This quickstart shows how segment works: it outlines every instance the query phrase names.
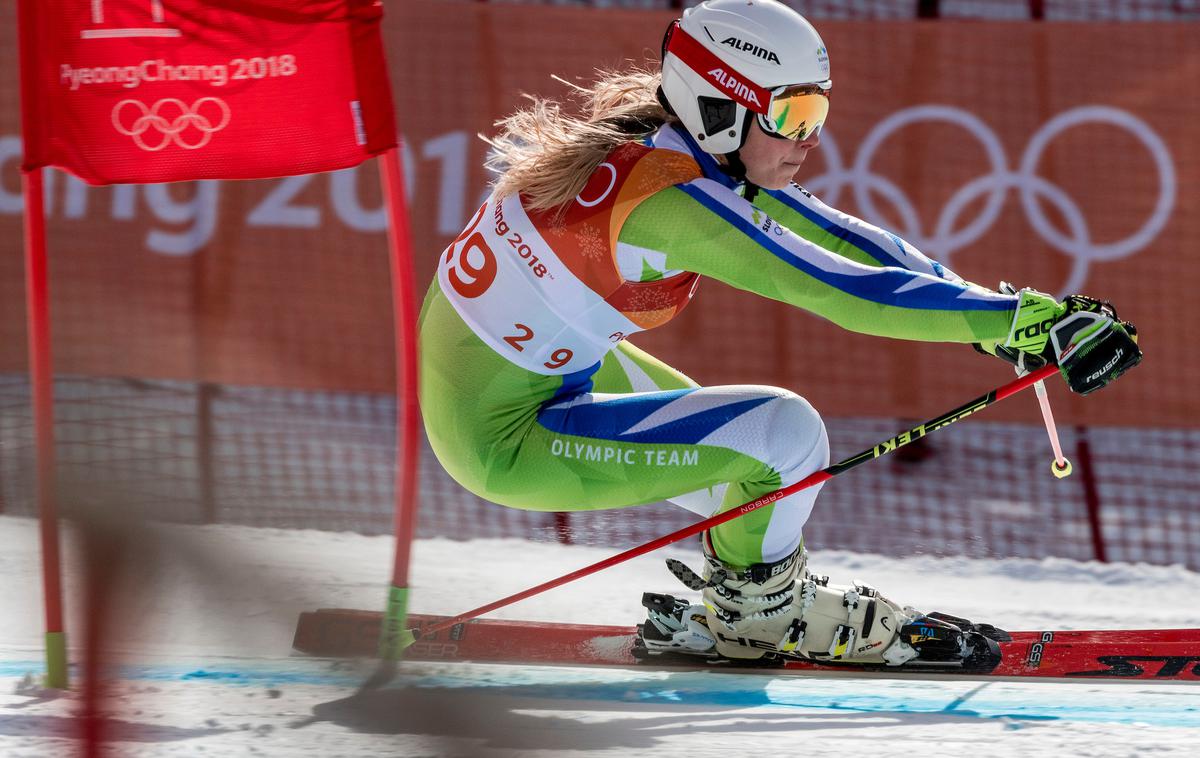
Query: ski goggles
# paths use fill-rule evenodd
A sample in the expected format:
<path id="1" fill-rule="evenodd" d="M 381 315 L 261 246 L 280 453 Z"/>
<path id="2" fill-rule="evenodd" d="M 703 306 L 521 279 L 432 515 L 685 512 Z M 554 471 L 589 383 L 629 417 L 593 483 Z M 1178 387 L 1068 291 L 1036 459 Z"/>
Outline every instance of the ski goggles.
<path id="1" fill-rule="evenodd" d="M 802 141 L 810 137 L 822 127 L 828 114 L 830 89 L 828 83 L 796 85 L 773 91 L 766 113 L 758 113 L 758 119 L 763 130 L 772 136 L 797 141 Z"/>

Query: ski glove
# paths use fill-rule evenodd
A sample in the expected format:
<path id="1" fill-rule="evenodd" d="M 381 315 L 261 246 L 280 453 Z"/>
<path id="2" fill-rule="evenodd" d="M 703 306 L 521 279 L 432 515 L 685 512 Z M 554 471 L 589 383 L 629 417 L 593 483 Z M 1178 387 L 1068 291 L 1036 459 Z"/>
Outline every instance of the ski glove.
<path id="1" fill-rule="evenodd" d="M 1058 304 L 1050 296 L 1028 289 L 1020 291 L 1021 300 L 1009 335 L 1003 343 L 975 344 L 977 351 L 995 355 L 1025 371 L 1035 370 L 1049 363 L 1057 365 L 1072 391 L 1085 395 L 1103 387 L 1140 362 L 1143 356 L 1136 339 L 1137 332 L 1132 323 L 1121 321 L 1110 303 L 1081 295 L 1071 295 Z M 1013 293 L 1012 286 L 1002 283 L 999 291 Z"/>

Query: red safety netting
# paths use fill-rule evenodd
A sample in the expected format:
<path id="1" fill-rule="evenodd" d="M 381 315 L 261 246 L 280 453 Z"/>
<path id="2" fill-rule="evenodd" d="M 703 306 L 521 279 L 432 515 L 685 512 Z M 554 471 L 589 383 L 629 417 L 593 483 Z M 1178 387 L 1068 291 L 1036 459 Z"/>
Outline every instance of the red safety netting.
<path id="1" fill-rule="evenodd" d="M 1109 559 L 1200 566 L 1200 516 L 1195 493 L 1200 490 L 1200 429 L 1061 428 L 1062 445 L 1076 472 L 1062 481 L 1050 476 L 1050 446 L 1039 426 L 971 420 L 941 432 L 894 455 L 842 475 L 825 486 L 805 534 L 810 547 L 893 554 L 1097 558 L 1089 510 L 1089 486 L 1095 490 L 1103 545 Z M 394 402 L 391 396 L 200 385 L 192 383 L 63 377 L 56 383 L 60 464 L 67 475 L 86 476 L 95 486 L 138 495 L 130 505 L 164 520 L 389 534 L 394 470 Z M 426 448 L 422 451 L 420 536 L 463 539 L 509 537 L 627 548 L 692 523 L 694 515 L 668 504 L 571 514 L 565 521 L 554 514 L 509 509 L 486 502 L 457 486 Z M 21 376 L 0 375 L 0 500 L 9 514 L 32 515 L 32 425 L 27 408 L 28 384 Z M 834 459 L 854 454 L 906 428 L 914 419 L 830 418 L 827 422 Z"/>

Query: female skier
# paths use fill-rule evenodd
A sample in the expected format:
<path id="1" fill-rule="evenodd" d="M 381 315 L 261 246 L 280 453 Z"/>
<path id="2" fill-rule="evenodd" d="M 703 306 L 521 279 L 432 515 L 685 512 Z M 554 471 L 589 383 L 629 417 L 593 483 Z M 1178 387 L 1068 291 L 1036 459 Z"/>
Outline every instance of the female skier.
<path id="1" fill-rule="evenodd" d="M 1140 359 L 1131 325 L 1118 321 L 1110 305 L 1077 295 L 1060 302 L 1030 289 L 1006 295 L 965 282 L 897 236 L 829 207 L 792 182 L 818 138 L 830 106 L 830 62 L 823 40 L 804 18 L 775 0 L 707 0 L 670 25 L 663 44 L 661 73 L 607 74 L 589 90 L 584 116 L 570 117 L 555 103 L 540 100 L 500 122 L 491 167 L 500 172 L 492 195 L 443 254 L 421 312 L 421 400 L 428 437 L 444 468 L 472 493 L 509 507 L 548 511 L 612 508 L 669 500 L 706 518 L 798 481 L 829 464 L 828 440 L 821 418 L 805 399 L 785 389 L 763 386 L 704 387 L 626 341 L 632 334 L 667 323 L 690 301 L 701 275 L 813 312 L 849 330 L 899 339 L 969 343 L 1025 367 L 1056 363 L 1074 391 L 1086 393 L 1113 380 Z M 819 491 L 814 486 L 703 534 L 704 578 L 675 563 L 675 574 L 703 595 L 703 607 L 649 594 L 645 644 L 650 648 L 740 658 L 785 654 L 833 660 L 901 665 L 911 660 L 958 662 L 988 645 L 967 621 L 941 615 L 923 616 L 863 586 L 837 588 L 807 569 L 801 531 Z"/>

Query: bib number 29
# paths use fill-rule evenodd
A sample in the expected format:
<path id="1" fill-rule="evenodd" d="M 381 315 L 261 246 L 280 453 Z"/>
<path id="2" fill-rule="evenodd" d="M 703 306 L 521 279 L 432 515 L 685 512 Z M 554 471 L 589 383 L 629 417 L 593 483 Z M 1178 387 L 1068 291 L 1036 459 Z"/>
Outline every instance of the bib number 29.
<path id="1" fill-rule="evenodd" d="M 517 322 L 513 326 L 519 333 L 503 337 L 504 341 L 519 352 L 523 352 L 525 348 L 521 343 L 534 338 L 534 331 L 528 326 Z M 542 364 L 547 368 L 556 369 L 567 364 L 573 357 L 573 351 L 567 348 L 560 348 L 551 353 L 550 360 Z"/>
<path id="2" fill-rule="evenodd" d="M 498 266 L 495 254 L 482 234 L 477 229 L 487 207 L 485 202 L 465 230 L 459 234 L 447 249 L 445 259 L 448 265 L 446 273 L 448 281 L 456 293 L 465 299 L 474 299 L 483 295 L 494 283 L 498 274 Z M 526 342 L 536 337 L 533 329 L 523 323 L 514 323 L 511 328 L 517 333 L 504 336 L 503 341 L 518 352 L 524 352 Z M 542 365 L 549 369 L 560 369 L 574 358 L 573 350 L 564 347 L 556 349 Z"/>

